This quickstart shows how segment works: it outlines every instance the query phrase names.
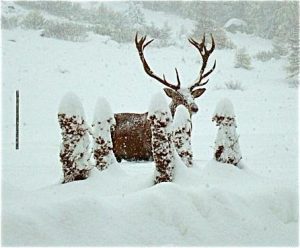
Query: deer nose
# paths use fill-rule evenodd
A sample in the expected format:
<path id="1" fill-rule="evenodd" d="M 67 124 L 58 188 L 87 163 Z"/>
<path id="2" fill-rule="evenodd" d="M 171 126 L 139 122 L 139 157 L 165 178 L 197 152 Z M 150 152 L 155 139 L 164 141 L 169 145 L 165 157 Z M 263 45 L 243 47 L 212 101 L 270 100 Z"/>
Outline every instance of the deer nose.
<path id="1" fill-rule="evenodd" d="M 197 105 L 193 104 L 192 106 L 191 104 L 191 110 L 193 113 L 197 113 L 198 112 L 198 108 Z"/>

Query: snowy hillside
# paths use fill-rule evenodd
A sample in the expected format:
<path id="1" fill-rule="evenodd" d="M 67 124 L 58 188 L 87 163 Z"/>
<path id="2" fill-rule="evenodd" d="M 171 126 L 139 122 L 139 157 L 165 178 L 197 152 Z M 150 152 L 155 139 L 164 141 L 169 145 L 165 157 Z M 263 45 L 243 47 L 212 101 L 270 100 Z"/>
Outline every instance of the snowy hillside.
<path id="1" fill-rule="evenodd" d="M 208 68 L 217 60 L 217 67 L 211 75 L 206 92 L 196 101 L 200 110 L 192 117 L 192 145 L 195 165 L 191 168 L 177 168 L 175 181 L 171 183 L 161 183 L 153 186 L 154 162 L 129 162 L 123 161 L 101 172 L 94 168 L 91 177 L 83 181 L 61 184 L 62 171 L 59 155 L 61 135 L 57 117 L 60 101 L 66 93 L 71 91 L 80 97 L 88 124 L 92 124 L 97 97 L 106 97 L 114 113 L 126 112 L 141 113 L 147 112 L 152 95 L 162 91 L 163 86 L 145 74 L 132 37 L 132 43 L 119 43 L 107 36 L 88 32 L 84 42 L 75 42 L 41 36 L 43 30 L 16 28 L 2 30 L 2 194 L 2 244 L 8 246 L 147 246 L 151 245 L 158 246 L 298 246 L 298 93 L 296 88 L 289 87 L 284 67 L 287 63 L 286 57 L 261 62 L 254 57 L 257 53 L 272 50 L 272 41 L 244 33 L 226 33 L 235 45 L 236 49 L 216 49 L 209 60 Z M 188 86 L 198 77 L 201 59 L 197 51 L 187 40 L 194 27 L 194 21 L 174 15 L 142 8 L 146 22 L 158 26 L 167 21 L 171 29 L 171 40 L 176 39 L 172 46 L 155 46 L 155 40 L 144 53 L 154 71 L 159 75 L 165 74 L 170 81 L 176 82 L 175 66 L 177 68 L 183 85 Z M 243 165 L 242 169 L 213 161 L 213 150 L 217 129 L 212 119 L 216 105 L 223 97 L 230 99 L 234 107 Z M 252 60 L 252 69 L 235 68 L 235 50 L 245 47 Z M 20 150 L 15 150 L 15 91 L 20 90 Z M 11 2 L 3 2 L 2 13 L 5 17 L 27 14 L 29 10 Z M 117 12 L 127 8 L 127 3 L 116 5 L 112 2 L 106 4 Z M 179 35 L 181 24 L 186 28 L 187 35 Z M 48 18 L 63 21 L 63 17 L 52 16 L 48 14 Z M 9 6 L 15 6 L 14 11 L 9 11 Z"/>

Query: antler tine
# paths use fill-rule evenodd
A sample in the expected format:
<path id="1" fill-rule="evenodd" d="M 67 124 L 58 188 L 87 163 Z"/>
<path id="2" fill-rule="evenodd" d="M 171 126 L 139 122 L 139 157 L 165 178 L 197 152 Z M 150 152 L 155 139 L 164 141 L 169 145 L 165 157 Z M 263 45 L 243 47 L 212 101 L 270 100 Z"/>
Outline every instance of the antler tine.
<path id="1" fill-rule="evenodd" d="M 177 85 L 172 84 L 166 81 L 168 80 L 165 79 L 165 75 L 163 75 L 163 78 L 160 77 L 154 74 L 154 73 L 149 66 L 144 56 L 144 50 L 148 45 L 154 41 L 154 39 L 152 39 L 149 41 L 145 43 L 147 36 L 142 36 L 139 41 L 138 38 L 138 33 L 136 33 L 135 40 L 136 47 L 138 51 L 140 59 L 143 65 L 145 72 L 151 77 L 155 79 L 166 86 L 175 90 L 181 89 L 180 88 L 180 81 L 177 69 L 175 67 L 177 81 Z"/>
<path id="2" fill-rule="evenodd" d="M 179 76 L 177 68 L 175 68 L 177 81 L 177 84 L 179 88 L 181 87 L 181 83 L 179 77 Z"/>
<path id="3" fill-rule="evenodd" d="M 205 73 L 204 72 L 207 65 L 207 62 L 209 57 L 214 50 L 215 48 L 215 43 L 212 34 L 210 34 L 212 39 L 212 42 L 211 47 L 208 51 L 205 45 L 205 33 L 202 38 L 202 39 L 201 43 L 195 41 L 194 39 L 190 38 L 189 41 L 192 45 L 196 47 L 200 54 L 202 58 L 202 65 L 200 69 L 199 78 L 193 85 L 189 87 L 190 91 L 191 91 L 196 87 L 202 86 L 208 83 L 209 80 L 206 81 L 202 83 L 202 80 L 212 73 L 214 70 L 216 66 L 216 59 L 213 66 L 210 70 Z"/>
<path id="4" fill-rule="evenodd" d="M 209 51 L 210 54 L 214 51 L 215 47 L 215 42 L 213 37 L 211 33 L 210 35 L 211 35 L 212 44 L 211 45 L 211 49 Z"/>

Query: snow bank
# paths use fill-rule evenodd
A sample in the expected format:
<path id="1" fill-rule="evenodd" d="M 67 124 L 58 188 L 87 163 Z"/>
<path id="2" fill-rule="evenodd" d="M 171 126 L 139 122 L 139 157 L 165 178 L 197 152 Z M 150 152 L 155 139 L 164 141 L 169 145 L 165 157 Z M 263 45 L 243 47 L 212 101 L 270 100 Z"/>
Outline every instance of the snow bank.
<path id="1" fill-rule="evenodd" d="M 94 170 L 91 177 L 84 181 L 79 181 L 68 184 L 49 187 L 26 194 L 21 190 L 12 196 L 7 195 L 2 215 L 4 228 L 2 233 L 3 245 L 54 246 L 143 246 L 147 245 L 162 246 L 256 246 L 260 245 L 271 246 L 275 245 L 293 246 L 297 245 L 297 192 L 280 187 L 250 171 L 240 170 L 235 167 L 224 166 L 219 163 L 212 161 L 201 170 L 197 165 L 191 168 L 181 167 L 180 172 L 173 183 L 161 183 L 151 187 L 151 174 L 137 180 L 130 175 L 113 169 L 100 172 Z M 14 198 L 16 194 L 23 196 L 22 201 L 18 201 Z"/>

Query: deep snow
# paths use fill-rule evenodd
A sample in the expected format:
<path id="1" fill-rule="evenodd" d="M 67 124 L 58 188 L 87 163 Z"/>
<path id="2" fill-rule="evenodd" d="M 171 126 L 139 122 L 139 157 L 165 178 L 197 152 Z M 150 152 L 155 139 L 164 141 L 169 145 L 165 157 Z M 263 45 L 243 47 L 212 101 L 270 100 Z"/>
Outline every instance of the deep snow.
<path id="1" fill-rule="evenodd" d="M 146 112 L 154 92 L 161 91 L 163 87 L 145 74 L 139 59 L 134 44 L 119 44 L 105 37 L 90 34 L 87 42 L 77 43 L 39 37 L 40 31 L 2 30 L 2 245 L 57 245 L 61 246 L 78 245 L 104 245 L 108 246 L 129 245 L 171 245 L 194 246 L 217 245 L 296 246 L 298 242 L 298 94 L 296 89 L 288 87 L 283 67 L 286 63 L 285 59 L 262 62 L 252 59 L 253 70 L 234 69 L 234 50 L 215 50 L 208 67 L 217 59 L 217 69 L 212 73 L 205 93 L 197 101 L 200 110 L 193 118 L 192 142 L 195 165 L 191 168 L 177 168 L 174 183 L 164 183 L 153 186 L 154 164 L 121 162 L 102 172 L 95 169 L 88 180 L 61 185 L 59 181 L 62 173 L 59 157 L 61 139 L 57 116 L 60 101 L 67 92 L 72 91 L 78 95 L 85 111 L 87 122 L 91 124 L 97 99 L 101 95 L 108 100 L 113 112 Z M 243 169 L 228 166 L 212 161 L 213 147 L 217 129 L 211 119 L 218 101 L 225 97 L 232 101 L 237 119 L 237 131 L 240 135 L 239 141 L 243 156 Z M 164 72 L 169 80 L 176 81 L 174 67 L 178 68 L 183 83 L 186 87 L 197 78 L 199 69 L 199 55 L 183 36 L 179 41 L 180 45 L 160 49 L 149 46 L 145 55 L 154 71 L 161 76 Z M 238 47 L 246 47 L 251 57 L 259 51 L 272 50 L 271 41 L 240 33 L 228 34 Z M 192 29 L 193 22 L 159 12 L 146 10 L 147 22 L 168 19 L 170 26 L 176 30 L 180 21 Z M 20 89 L 20 150 L 15 151 L 15 92 Z M 239 80 L 245 90 L 227 90 L 224 83 L 231 80 Z"/>

